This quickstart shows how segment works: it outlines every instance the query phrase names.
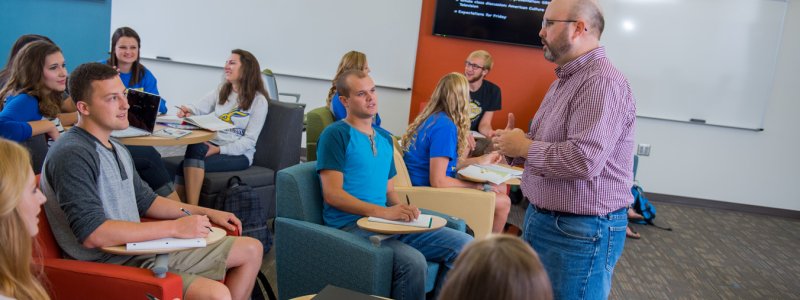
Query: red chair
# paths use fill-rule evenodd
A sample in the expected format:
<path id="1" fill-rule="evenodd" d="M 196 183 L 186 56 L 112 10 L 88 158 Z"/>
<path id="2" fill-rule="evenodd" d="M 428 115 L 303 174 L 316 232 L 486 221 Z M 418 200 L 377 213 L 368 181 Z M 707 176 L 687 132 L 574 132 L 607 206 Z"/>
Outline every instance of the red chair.
<path id="1" fill-rule="evenodd" d="M 44 284 L 52 299 L 125 299 L 138 300 L 147 299 L 146 293 L 163 300 L 168 299 L 182 298 L 182 278 L 174 273 L 167 273 L 165 278 L 156 278 L 149 269 L 100 263 L 63 259 L 62 253 L 51 230 L 46 214 L 42 211 L 39 216 L 39 232 L 34 243 L 38 242 L 38 246 L 34 244 L 34 263 L 42 266 L 44 273 Z M 228 231 L 228 235 L 239 236 L 238 229 L 235 233 Z"/>

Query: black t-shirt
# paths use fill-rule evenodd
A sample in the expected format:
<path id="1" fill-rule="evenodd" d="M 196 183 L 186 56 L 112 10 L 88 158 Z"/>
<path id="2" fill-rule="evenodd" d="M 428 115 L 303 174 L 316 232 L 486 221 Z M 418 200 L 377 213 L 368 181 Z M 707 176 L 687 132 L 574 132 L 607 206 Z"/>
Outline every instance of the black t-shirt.
<path id="1" fill-rule="evenodd" d="M 501 109 L 501 91 L 499 87 L 488 80 L 484 80 L 480 88 L 474 92 L 470 92 L 470 96 L 469 113 L 471 121 L 470 131 L 478 131 L 478 127 L 486 111 L 496 111 Z"/>

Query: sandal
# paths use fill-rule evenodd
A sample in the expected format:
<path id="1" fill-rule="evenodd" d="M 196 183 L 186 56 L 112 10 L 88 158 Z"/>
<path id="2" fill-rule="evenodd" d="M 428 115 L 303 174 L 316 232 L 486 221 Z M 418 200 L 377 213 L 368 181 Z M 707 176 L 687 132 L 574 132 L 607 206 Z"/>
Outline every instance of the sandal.
<path id="1" fill-rule="evenodd" d="M 626 237 L 629 238 L 636 239 L 640 239 L 641 237 L 641 235 L 637 232 L 633 230 L 629 225 L 627 228 L 626 226 Z"/>

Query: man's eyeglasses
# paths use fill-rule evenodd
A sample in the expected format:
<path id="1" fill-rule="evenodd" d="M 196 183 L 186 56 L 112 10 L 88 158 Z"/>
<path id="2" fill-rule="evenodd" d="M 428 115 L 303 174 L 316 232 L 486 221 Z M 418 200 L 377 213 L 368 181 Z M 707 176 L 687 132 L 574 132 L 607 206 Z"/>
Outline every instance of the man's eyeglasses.
<path id="1" fill-rule="evenodd" d="M 465 61 L 465 66 L 468 67 L 473 70 L 479 69 L 481 70 L 486 69 L 482 66 L 480 66 L 476 64 L 474 64 L 468 61 Z"/>
<path id="2" fill-rule="evenodd" d="M 559 22 L 572 23 L 577 22 L 577 20 L 557 20 L 543 19 L 541 24 L 542 28 L 546 28 L 553 25 L 555 22 Z"/>

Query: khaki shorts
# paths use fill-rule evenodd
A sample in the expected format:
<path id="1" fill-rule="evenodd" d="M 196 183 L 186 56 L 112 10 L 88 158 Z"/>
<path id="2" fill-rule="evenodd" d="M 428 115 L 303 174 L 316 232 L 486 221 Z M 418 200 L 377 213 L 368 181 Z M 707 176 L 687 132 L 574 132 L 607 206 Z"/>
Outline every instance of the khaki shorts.
<path id="1" fill-rule="evenodd" d="M 224 279 L 226 271 L 226 262 L 236 237 L 228 236 L 220 241 L 207 247 L 170 253 L 169 258 L 168 271 L 177 274 L 182 278 L 183 284 L 183 294 L 186 295 L 188 288 L 197 276 L 201 276 L 210 279 L 218 281 Z M 155 261 L 155 255 L 138 255 L 121 264 L 123 265 L 151 269 Z"/>

